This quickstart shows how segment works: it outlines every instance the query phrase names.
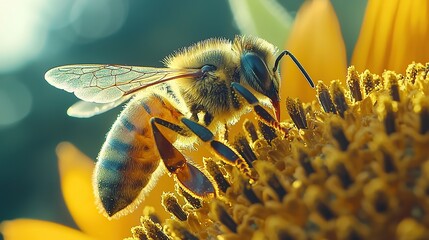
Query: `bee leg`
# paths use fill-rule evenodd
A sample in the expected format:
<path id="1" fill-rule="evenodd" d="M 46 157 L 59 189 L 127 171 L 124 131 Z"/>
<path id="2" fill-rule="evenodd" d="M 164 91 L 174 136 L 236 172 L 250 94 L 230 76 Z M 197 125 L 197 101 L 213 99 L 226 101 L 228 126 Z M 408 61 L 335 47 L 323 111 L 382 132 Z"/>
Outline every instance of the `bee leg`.
<path id="1" fill-rule="evenodd" d="M 191 114 L 191 119 L 193 119 L 195 121 L 199 121 L 198 113 L 201 111 L 202 107 L 202 105 L 198 104 L 194 104 L 190 107 L 190 111 L 192 115 Z"/>
<path id="2" fill-rule="evenodd" d="M 284 129 L 276 119 L 262 107 L 259 101 L 254 94 L 250 92 L 250 91 L 240 84 L 236 82 L 232 82 L 231 84 L 232 88 L 244 98 L 247 102 L 248 103 L 253 106 L 254 111 L 265 124 L 287 134 L 287 129 Z"/>
<path id="3" fill-rule="evenodd" d="M 251 175 L 251 171 L 246 161 L 232 148 L 221 142 L 214 139 L 214 135 L 209 129 L 202 125 L 198 123 L 187 118 L 181 118 L 181 122 L 198 137 L 204 142 L 209 144 L 212 151 L 216 155 L 225 162 L 230 165 L 233 165 L 237 167 L 246 175 L 251 178 L 253 178 Z"/>
<path id="4" fill-rule="evenodd" d="M 213 121 L 214 117 L 212 113 L 208 112 L 204 106 L 200 104 L 192 104 L 190 108 L 190 112 L 192 113 L 191 118 L 194 121 L 204 123 L 205 126 L 209 126 L 212 121 Z M 202 119 L 199 118 L 198 114 L 199 114 L 202 113 L 203 115 Z"/>
<path id="5" fill-rule="evenodd" d="M 191 194 L 197 197 L 204 198 L 215 195 L 215 189 L 212 183 L 204 173 L 203 173 L 196 167 L 186 160 L 185 156 L 178 151 L 166 137 L 162 134 L 157 125 L 162 125 L 182 135 L 186 134 L 186 130 L 177 125 L 159 118 L 150 118 L 154 139 L 159 153 L 167 170 L 171 173 L 182 188 L 186 190 Z"/>

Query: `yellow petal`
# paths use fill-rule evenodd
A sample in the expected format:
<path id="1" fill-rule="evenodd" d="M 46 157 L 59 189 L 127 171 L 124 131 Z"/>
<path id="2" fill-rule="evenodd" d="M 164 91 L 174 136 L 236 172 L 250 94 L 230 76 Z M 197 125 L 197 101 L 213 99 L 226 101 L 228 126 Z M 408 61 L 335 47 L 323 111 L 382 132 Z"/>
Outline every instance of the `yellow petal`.
<path id="1" fill-rule="evenodd" d="M 63 195 L 68 208 L 77 225 L 86 233 L 91 236 L 101 239 L 121 239 L 131 235 L 130 228 L 139 224 L 139 219 L 143 211 L 143 204 L 132 213 L 121 218 L 109 220 L 98 211 L 95 202 L 95 197 L 93 193 L 92 180 L 92 175 L 94 166 L 94 162 L 82 153 L 70 143 L 60 143 L 57 148 Z M 157 203 L 160 207 L 160 198 L 161 194 L 159 194 Z M 150 204 L 146 200 L 145 204 Z"/>
<path id="2" fill-rule="evenodd" d="M 5 240 L 25 240 L 29 239 L 34 240 L 59 240 L 57 239 L 66 240 L 95 240 L 87 235 L 74 229 L 58 224 L 50 222 L 38 220 L 28 219 L 18 219 L 16 220 L 2 222 L 0 226 L 0 230 L 3 235 Z"/>
<path id="3" fill-rule="evenodd" d="M 297 14 L 290 36 L 285 46 L 287 50 L 293 53 L 298 59 L 310 75 L 315 83 L 319 80 L 324 80 L 327 84 L 330 80 L 337 79 L 344 79 L 347 67 L 345 47 L 337 17 L 329 0 L 315 0 L 304 3 Z M 298 97 L 304 102 L 314 100 L 316 95 L 315 90 L 309 86 L 299 70 L 292 61 L 283 58 L 282 65 L 281 99 L 288 97 Z M 282 106 L 282 113 L 285 113 L 285 106 Z"/>
<path id="4" fill-rule="evenodd" d="M 418 0 L 408 1 L 404 0 L 400 2 L 395 19 L 392 41 L 391 53 L 388 64 L 385 68 L 394 70 L 401 73 L 411 61 L 422 62 L 427 62 L 429 59 L 429 49 L 427 45 L 429 41 L 429 2 L 426 0 Z"/>
<path id="5" fill-rule="evenodd" d="M 429 4 L 427 0 L 417 0 L 413 1 L 403 0 L 380 1 L 376 0 L 368 1 L 367 8 L 359 37 L 352 58 L 352 63 L 359 72 L 368 69 L 374 73 L 381 74 L 385 69 L 389 69 L 399 72 L 403 71 L 411 61 L 424 62 L 429 61 L 429 48 L 426 47 L 429 40 Z"/>

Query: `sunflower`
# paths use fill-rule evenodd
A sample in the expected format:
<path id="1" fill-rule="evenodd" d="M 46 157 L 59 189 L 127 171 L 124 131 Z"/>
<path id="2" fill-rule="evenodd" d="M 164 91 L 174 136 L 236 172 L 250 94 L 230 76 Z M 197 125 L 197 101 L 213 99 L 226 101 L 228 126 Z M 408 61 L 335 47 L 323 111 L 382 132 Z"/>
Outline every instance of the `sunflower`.
<path id="1" fill-rule="evenodd" d="M 78 192 L 87 199 L 69 208 L 82 232 L 52 223 L 35 220 L 15 220 L 2 223 L 1 230 L 6 239 L 117 239 L 126 235 L 132 224 L 130 239 L 167 239 L 171 238 L 202 239 L 210 238 L 233 239 L 251 238 L 256 239 L 303 239 L 314 238 L 337 239 L 372 239 L 376 238 L 417 239 L 428 239 L 429 220 L 425 214 L 429 209 L 428 189 L 429 183 L 428 141 L 429 103 L 428 65 L 416 64 L 406 65 L 413 61 L 426 62 L 429 55 L 425 46 L 429 39 L 428 3 L 424 0 L 412 1 L 369 1 L 359 37 L 351 61 L 347 61 L 346 50 L 335 12 L 328 0 L 307 1 L 300 9 L 292 26 L 291 16 L 274 0 L 262 1 L 230 0 L 232 8 L 238 24 L 246 34 L 256 34 L 294 53 L 315 80 L 324 79 L 317 86 L 317 91 L 305 87 L 300 73 L 285 60 L 282 64 L 283 84 L 281 94 L 287 100 L 282 113 L 288 112 L 291 119 L 282 123 L 290 131 L 287 139 L 278 138 L 275 131 L 260 132 L 247 123 L 243 126 L 247 134 L 234 140 L 234 146 L 249 159 L 260 178 L 253 185 L 235 168 L 223 165 L 220 160 L 208 158 L 204 160 L 208 174 L 212 176 L 219 188 L 218 197 L 210 201 L 200 201 L 180 189 L 162 194 L 162 204 L 172 217 L 162 222 L 158 216 L 163 210 L 139 209 L 125 220 L 106 223 L 96 217 L 96 210 L 79 206 L 93 204 L 92 190 Z M 69 144 L 62 144 L 58 150 L 60 162 L 66 156 L 73 156 L 73 161 L 86 158 Z M 86 187 L 90 189 L 91 162 L 82 175 L 75 174 L 75 181 L 87 179 Z M 92 216 L 76 217 L 90 211 Z M 240 24 L 241 19 L 254 20 Z M 267 28 L 263 21 L 271 21 Z M 274 33 L 265 29 L 278 29 Z M 66 202 L 68 198 L 63 184 Z M 356 65 L 347 69 L 350 63 Z"/>

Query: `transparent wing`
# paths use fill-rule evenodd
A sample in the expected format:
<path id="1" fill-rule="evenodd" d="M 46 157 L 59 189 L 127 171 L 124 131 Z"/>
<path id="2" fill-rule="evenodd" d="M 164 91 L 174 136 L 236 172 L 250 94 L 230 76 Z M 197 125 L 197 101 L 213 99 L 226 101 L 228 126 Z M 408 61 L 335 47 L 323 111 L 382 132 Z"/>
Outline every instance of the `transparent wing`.
<path id="1" fill-rule="evenodd" d="M 118 100 L 108 103 L 98 103 L 82 101 L 79 101 L 72 105 L 67 111 L 67 113 L 69 116 L 81 118 L 88 118 L 105 112 L 116 107 L 117 106 L 128 100 L 129 100 L 130 96 L 126 96 L 124 97 L 118 99 Z"/>
<path id="2" fill-rule="evenodd" d="M 51 85 L 69 92 L 73 92 L 77 97 L 87 102 L 104 103 L 114 102 L 120 98 L 134 93 L 139 90 L 153 85 L 178 78 L 189 77 L 198 77 L 201 73 L 201 69 L 181 69 L 159 68 L 133 66 L 113 65 L 88 64 L 70 65 L 57 67 L 50 70 L 45 74 L 45 78 Z"/>

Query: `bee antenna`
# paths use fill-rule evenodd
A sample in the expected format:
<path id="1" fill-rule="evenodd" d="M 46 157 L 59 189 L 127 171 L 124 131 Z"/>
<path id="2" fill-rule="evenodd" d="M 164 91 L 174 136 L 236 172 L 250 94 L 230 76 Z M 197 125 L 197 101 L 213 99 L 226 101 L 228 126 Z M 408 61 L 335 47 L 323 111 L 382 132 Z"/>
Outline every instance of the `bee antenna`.
<path id="1" fill-rule="evenodd" d="M 281 59 L 284 55 L 288 55 L 294 62 L 306 79 L 312 88 L 316 87 L 315 86 L 314 83 L 309 75 L 304 68 L 292 53 L 286 50 L 284 50 L 284 51 L 280 53 L 275 62 L 273 70 L 274 72 L 277 71 L 278 66 Z"/>

